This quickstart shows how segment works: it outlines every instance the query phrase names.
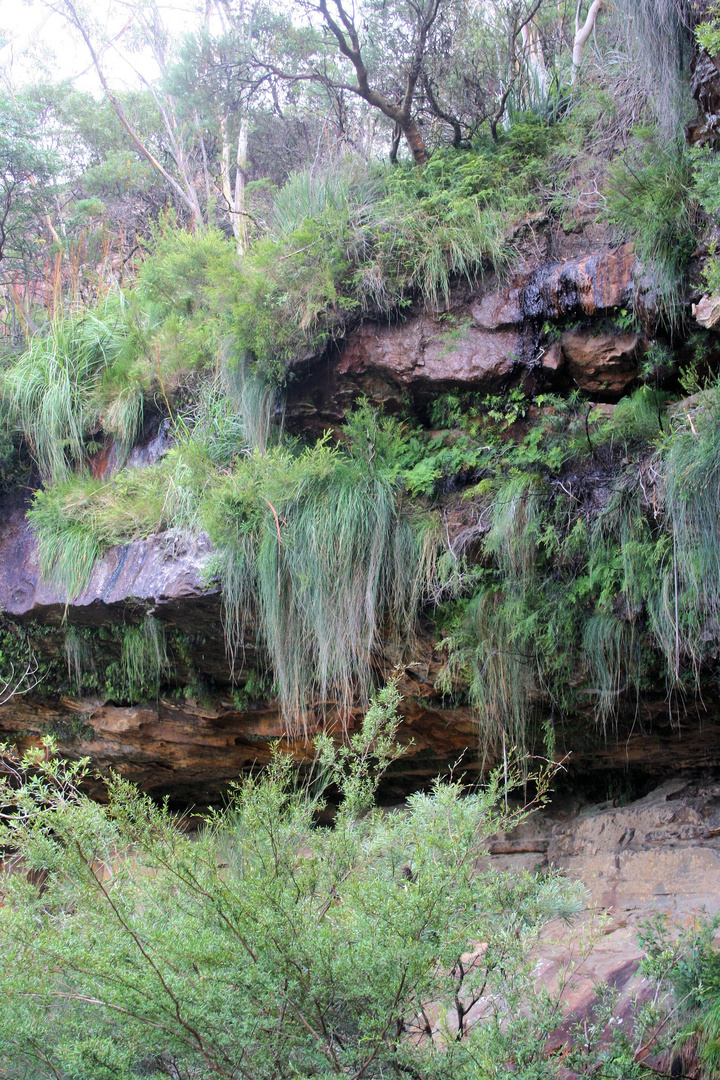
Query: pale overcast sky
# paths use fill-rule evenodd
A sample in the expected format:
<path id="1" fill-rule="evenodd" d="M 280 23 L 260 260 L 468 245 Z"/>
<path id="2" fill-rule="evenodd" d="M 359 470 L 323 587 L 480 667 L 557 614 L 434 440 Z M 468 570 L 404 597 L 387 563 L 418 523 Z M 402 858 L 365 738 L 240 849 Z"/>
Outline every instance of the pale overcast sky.
<path id="1" fill-rule="evenodd" d="M 7 42 L 0 47 L 0 72 L 17 87 L 44 77 L 52 80 L 71 79 L 78 89 L 100 94 L 101 90 L 84 43 L 72 34 L 65 19 L 56 12 L 52 12 L 42 0 L 0 0 L 0 40 Z M 112 39 L 124 29 L 129 21 L 128 5 L 114 0 L 95 0 L 85 8 L 90 10 L 106 36 Z M 176 5 L 159 4 L 164 21 L 178 37 L 198 22 L 198 11 L 191 1 L 184 5 L 181 0 Z M 103 53 L 103 65 L 113 85 L 127 88 L 140 86 L 138 78 L 115 50 L 109 47 Z M 151 79 L 157 73 L 151 55 L 143 53 L 133 55 L 133 63 L 142 70 L 145 77 Z"/>

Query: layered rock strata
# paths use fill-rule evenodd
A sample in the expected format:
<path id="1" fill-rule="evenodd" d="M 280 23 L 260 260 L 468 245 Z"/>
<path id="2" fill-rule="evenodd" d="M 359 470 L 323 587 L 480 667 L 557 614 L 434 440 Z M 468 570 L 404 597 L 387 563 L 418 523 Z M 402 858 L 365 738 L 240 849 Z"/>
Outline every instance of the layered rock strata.
<path id="1" fill-rule="evenodd" d="M 63 651 L 63 622 L 100 631 L 154 615 L 169 634 L 182 634 L 183 648 L 173 657 L 175 683 L 185 694 L 128 708 L 109 701 L 34 693 L 17 697 L 0 709 L 0 735 L 28 743 L 53 730 L 67 754 L 89 754 L 99 768 L 114 767 L 152 793 L 171 793 L 178 801 L 206 803 L 219 798 L 227 783 L 244 770 L 267 762 L 273 740 L 286 737 L 275 700 L 253 701 L 235 690 L 225 650 L 220 591 L 210 574 L 211 546 L 208 537 L 167 532 L 112 549 L 94 567 L 86 589 L 68 605 L 64 591 L 42 579 L 34 536 L 25 516 L 29 494 L 15 492 L 5 496 L 0 507 L 0 604 L 5 618 L 53 631 L 41 647 Z M 644 342 L 613 323 L 639 286 L 632 245 L 617 248 L 574 252 L 567 258 L 540 264 L 530 259 L 505 283 L 490 279 L 454 294 L 452 304 L 437 316 L 419 310 L 397 325 L 364 324 L 354 331 L 340 349 L 297 373 L 287 404 L 288 423 L 309 433 L 339 424 L 360 393 L 391 407 L 414 401 L 418 409 L 443 389 L 467 389 L 479 393 L 498 393 L 518 384 L 582 389 L 597 401 L 614 402 L 636 379 Z M 567 768 L 586 777 L 624 773 L 639 784 L 681 770 L 692 772 L 720 767 L 720 726 L 717 706 L 706 697 L 703 703 L 689 703 L 681 731 L 663 699 L 644 701 L 640 710 L 620 719 L 618 729 L 607 737 L 595 729 L 588 711 L 558 733 L 558 754 L 573 749 Z M 479 755 L 474 719 L 468 706 L 447 707 L 435 687 L 441 663 L 429 628 L 422 628 L 409 655 L 395 655 L 390 647 L 373 659 L 381 678 L 399 669 L 405 719 L 403 737 L 409 746 L 386 785 L 388 798 L 429 781 L 439 771 L 458 761 L 470 775 L 493 763 Z M 459 551 L 477 543 L 482 524 L 468 518 L 465 511 L 446 510 L 447 525 Z M 126 467 L 141 467 L 157 459 L 167 448 L 167 429 L 161 424 L 133 453 Z M 119 660 L 119 641 L 106 633 L 101 663 Z M 310 759 L 312 741 L 297 737 L 288 744 L 299 759 Z M 191 670 L 212 689 L 206 694 L 186 690 Z M 244 659 L 247 669 L 261 665 L 250 634 Z M 120 466 L 110 448 L 98 467 L 104 475 Z M 316 725 L 339 729 L 338 716 L 317 716 Z M 360 715 L 343 720 L 352 727 Z"/>

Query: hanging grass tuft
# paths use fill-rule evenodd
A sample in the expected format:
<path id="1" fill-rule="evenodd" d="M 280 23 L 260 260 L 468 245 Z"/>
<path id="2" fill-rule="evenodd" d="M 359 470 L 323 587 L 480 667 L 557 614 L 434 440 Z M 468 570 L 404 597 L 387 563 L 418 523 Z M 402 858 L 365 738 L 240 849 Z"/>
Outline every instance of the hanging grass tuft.
<path id="1" fill-rule="evenodd" d="M 373 664 L 387 635 L 406 643 L 412 631 L 418 602 L 432 565 L 433 541 L 403 512 L 394 478 L 322 440 L 297 458 L 280 449 L 263 457 L 257 454 L 226 483 L 210 530 L 221 554 L 217 563 L 223 590 L 226 631 L 233 663 L 241 657 L 247 620 L 256 619 L 274 674 L 283 715 L 290 730 L 297 731 L 307 725 L 310 707 L 337 709 L 342 715 L 367 701 L 373 685 Z"/>
<path id="2" fill-rule="evenodd" d="M 56 483 L 67 478 L 73 465 L 78 463 L 84 455 L 86 435 L 99 423 L 99 405 L 92 392 L 100 375 L 122 351 L 126 336 L 125 324 L 119 315 L 121 304 L 109 300 L 105 308 L 57 317 L 47 337 L 32 338 L 24 355 L 7 371 L 6 383 L 12 404 L 45 483 Z M 142 396 L 128 389 L 115 401 L 109 426 L 117 431 L 122 443 L 129 449 L 139 432 L 142 420 Z"/>
<path id="3" fill-rule="evenodd" d="M 147 615 L 141 624 L 127 629 L 123 637 L 121 656 L 121 667 L 126 693 L 131 700 L 139 700 L 158 696 L 162 677 L 170 672 L 170 664 L 168 656 L 164 629 L 161 623 L 151 615 Z"/>

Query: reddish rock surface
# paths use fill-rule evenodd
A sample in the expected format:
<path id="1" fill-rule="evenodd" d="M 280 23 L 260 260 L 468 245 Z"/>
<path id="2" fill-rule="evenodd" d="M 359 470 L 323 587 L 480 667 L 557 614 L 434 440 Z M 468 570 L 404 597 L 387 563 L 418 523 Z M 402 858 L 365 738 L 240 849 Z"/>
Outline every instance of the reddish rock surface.
<path id="1" fill-rule="evenodd" d="M 379 372 L 404 386 L 416 381 L 462 385 L 481 391 L 494 389 L 509 376 L 521 356 L 523 347 L 519 332 L 510 330 L 486 331 L 465 323 L 456 328 L 423 315 L 405 324 L 383 327 L 372 324 L 363 325 L 349 337 L 337 365 L 337 375 L 360 375 L 370 370 Z"/>
<path id="2" fill-rule="evenodd" d="M 569 374 L 576 385 L 594 397 L 615 402 L 623 395 L 638 376 L 638 365 L 640 338 L 634 334 L 608 334 L 597 336 L 590 330 L 572 330 L 564 333 L 561 340 L 562 351 L 568 363 Z"/>
<path id="3" fill-rule="evenodd" d="M 636 260 L 633 244 L 628 243 L 614 250 L 593 253 L 540 268 L 532 275 L 522 293 L 521 307 L 523 318 L 559 319 L 574 313 L 590 316 L 622 306 L 631 301 Z"/>
<path id="4" fill-rule="evenodd" d="M 401 409 L 409 396 L 421 406 L 443 390 L 464 389 L 484 393 L 501 393 L 516 384 L 534 380 L 533 390 L 568 385 L 564 358 L 554 345 L 543 344 L 543 324 L 571 317 L 590 318 L 622 306 L 631 300 L 636 262 L 633 247 L 627 243 L 619 248 L 592 252 L 549 265 L 524 264 L 506 285 L 490 278 L 453 297 L 449 310 L 437 316 L 422 310 L 395 324 L 366 323 L 351 332 L 336 354 L 297 367 L 288 395 L 287 422 L 292 429 L 321 432 L 325 427 L 338 425 L 360 394 L 390 409 Z M 588 335 L 589 342 L 582 351 L 579 342 L 568 341 L 576 369 L 568 376 L 593 394 L 607 383 L 610 396 L 620 394 L 634 368 L 629 359 Z M 624 335 L 615 340 L 624 349 Z"/>
<path id="5" fill-rule="evenodd" d="M 45 733 L 56 732 L 63 752 L 71 756 L 88 754 L 99 769 L 114 768 L 153 794 L 170 794 L 180 803 L 206 804 L 218 800 L 229 783 L 247 769 L 268 763 L 272 741 L 282 739 L 299 761 L 311 761 L 314 751 L 311 737 L 324 725 L 340 734 L 339 719 L 331 714 L 308 731 L 308 737 L 288 738 L 274 700 L 245 710 L 237 707 L 229 691 L 208 701 L 165 699 L 136 706 L 121 706 L 99 700 L 65 697 L 54 703 L 19 696 L 0 708 L 0 740 L 20 734 L 27 745 L 36 743 Z M 594 729 L 591 716 L 581 715 L 557 732 L 558 754 L 564 757 L 566 745 L 574 748 L 566 763 L 569 776 L 582 776 L 585 791 L 606 784 L 604 777 L 613 776 L 626 785 L 685 773 L 690 776 L 720 769 L 720 724 L 717 707 L 701 717 L 688 713 L 681 732 L 668 722 L 666 702 L 657 699 L 653 708 L 646 702 L 639 718 L 632 714 L 611 738 Z M 414 663 L 404 667 L 399 686 L 404 696 L 400 737 L 408 748 L 387 779 L 386 796 L 398 796 L 427 783 L 454 763 L 470 777 L 496 764 L 496 756 L 483 757 L 472 711 L 467 705 L 444 708 L 433 687 L 440 665 L 429 640 L 420 640 Z M 221 641 L 208 644 L 208 667 L 224 663 Z M 360 721 L 360 712 L 349 721 L 351 733 Z"/>

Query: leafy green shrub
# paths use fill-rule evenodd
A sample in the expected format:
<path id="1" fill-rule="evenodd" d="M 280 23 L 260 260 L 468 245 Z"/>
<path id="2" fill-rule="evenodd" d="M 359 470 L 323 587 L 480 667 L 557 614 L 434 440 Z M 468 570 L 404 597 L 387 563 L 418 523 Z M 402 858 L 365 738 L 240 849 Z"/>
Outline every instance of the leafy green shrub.
<path id="1" fill-rule="evenodd" d="M 501 873 L 477 869 L 488 836 L 522 822 L 527 811 L 504 809 L 502 782 L 495 776 L 486 790 L 465 790 L 458 781 L 438 781 L 429 793 L 411 795 L 405 810 L 386 813 L 372 806 L 379 778 L 397 755 L 399 694 L 392 685 L 379 692 L 354 738 L 338 747 L 325 735 L 319 740 L 314 774 L 303 782 L 289 757 L 277 749 L 268 769 L 237 784 L 225 810 L 209 815 L 191 835 L 164 806 L 159 807 L 117 776 L 108 781 L 106 804 L 91 801 L 81 790 L 88 763 L 62 763 L 43 747 L 20 760 L 4 747 L 0 844 L 12 854 L 3 866 L 0 932 L 4 959 L 0 976 L 0 1071 L 9 1080 L 72 1077 L 188 1076 L 261 1080 L 292 1073 L 319 1078 L 406 1075 L 428 1080 L 471 1079 L 479 1075 L 500 1076 L 511 1070 L 523 1080 L 553 1076 L 555 1065 L 546 1055 L 546 1039 L 561 1018 L 563 979 L 556 995 L 537 990 L 532 950 L 540 931 L 553 917 L 570 917 L 578 907 L 578 890 L 556 874 Z M 316 827 L 332 783 L 341 801 L 331 827 Z M 470 1024 L 472 1003 L 481 997 L 492 1003 L 482 1023 Z M 539 778 L 539 800 L 547 789 L 547 776 Z"/>
<path id="2" fill-rule="evenodd" d="M 667 917 L 660 915 L 642 925 L 640 938 L 646 954 L 642 967 L 644 972 L 660 985 L 669 986 L 674 992 L 682 1028 L 676 1036 L 676 1044 L 688 1043 L 708 1071 L 705 1075 L 716 1077 L 720 1069 L 720 955 L 714 941 L 720 921 L 717 916 L 713 918 L 702 915 L 680 927 L 672 925 Z"/>
<path id="3" fill-rule="evenodd" d="M 720 6 L 715 0 L 711 0 L 711 2 L 703 7 L 703 21 L 696 27 L 696 35 L 699 45 L 708 52 L 711 57 L 715 57 L 720 51 Z"/>

